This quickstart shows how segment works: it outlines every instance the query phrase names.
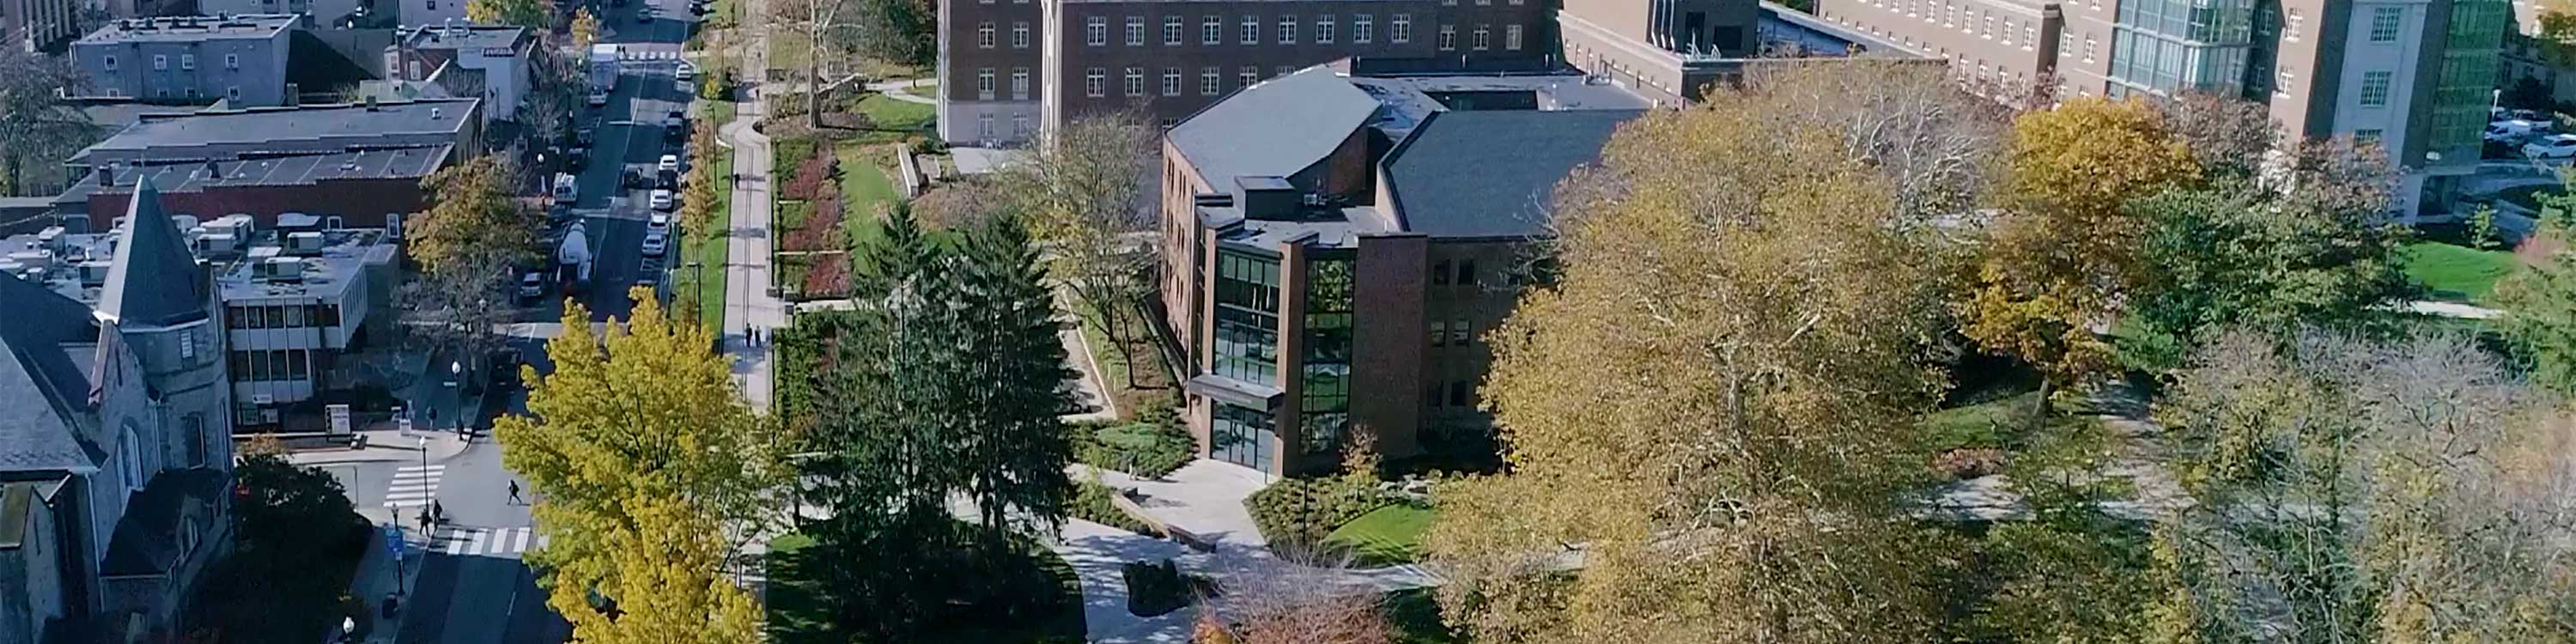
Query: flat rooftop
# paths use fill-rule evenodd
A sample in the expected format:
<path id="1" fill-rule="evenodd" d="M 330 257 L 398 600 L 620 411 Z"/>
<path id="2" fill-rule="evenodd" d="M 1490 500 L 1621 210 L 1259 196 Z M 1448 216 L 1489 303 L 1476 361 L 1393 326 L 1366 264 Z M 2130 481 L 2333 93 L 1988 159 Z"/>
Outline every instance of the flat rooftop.
<path id="1" fill-rule="evenodd" d="M 96 193 L 120 194 L 131 193 L 140 175 L 148 174 L 163 194 L 195 192 L 221 188 L 314 185 L 326 180 L 364 178 L 421 179 L 436 171 L 454 153 L 451 145 L 262 157 L 223 161 L 171 163 L 121 167 L 116 176 L 117 186 L 101 188 L 98 173 L 90 173 L 65 191 L 83 198 Z"/>
<path id="2" fill-rule="evenodd" d="M 86 166 L 87 159 L 97 152 L 149 153 L 155 150 L 222 146 L 282 153 L 297 152 L 340 151 L 389 136 L 420 135 L 460 135 L 479 99 L 466 98 L 386 102 L 371 106 L 361 103 L 247 108 L 182 114 L 142 114 L 139 121 L 75 155 L 69 163 Z M 205 156 L 189 157 L 183 153 L 167 160 L 203 160 Z"/>
<path id="3" fill-rule="evenodd" d="M 451 26 L 441 25 L 425 25 L 412 28 L 403 38 L 418 49 L 515 49 L 521 39 L 525 38 L 527 30 L 522 27 L 460 24 Z"/>
<path id="4" fill-rule="evenodd" d="M 352 285 L 363 280 L 365 267 L 393 262 L 399 246 L 382 238 L 382 231 L 373 229 L 323 231 L 324 245 L 319 252 L 298 255 L 280 254 L 274 256 L 288 258 L 303 264 L 300 279 L 289 281 L 260 277 L 261 248 L 277 248 L 283 240 L 274 231 L 264 234 L 250 253 L 226 266 L 218 275 L 221 302 L 259 303 L 264 300 L 292 301 L 318 298 L 336 300 Z"/>
<path id="5" fill-rule="evenodd" d="M 250 245 L 238 246 L 232 252 L 201 252 L 200 257 L 216 264 L 222 301 L 257 303 L 262 300 L 338 299 L 346 289 L 362 280 L 365 266 L 393 262 L 399 249 L 376 229 L 322 230 L 323 246 L 316 252 L 288 255 L 277 249 L 287 241 L 281 230 L 257 231 Z M 108 265 L 114 260 L 116 230 L 103 233 L 55 233 L 50 244 L 42 233 L 13 235 L 0 239 L 0 271 L 10 272 L 91 307 L 98 304 Z M 301 262 L 303 268 L 298 281 L 279 281 L 260 277 L 257 265 L 269 252 Z M 199 236 L 189 232 L 192 242 Z"/>
<path id="6" fill-rule="evenodd" d="M 111 20 L 99 29 L 79 39 L 79 43 L 150 42 L 181 42 L 228 39 L 265 39 L 273 37 L 279 32 L 296 26 L 301 18 L 294 14 L 247 14 L 230 16 L 181 16 Z"/>

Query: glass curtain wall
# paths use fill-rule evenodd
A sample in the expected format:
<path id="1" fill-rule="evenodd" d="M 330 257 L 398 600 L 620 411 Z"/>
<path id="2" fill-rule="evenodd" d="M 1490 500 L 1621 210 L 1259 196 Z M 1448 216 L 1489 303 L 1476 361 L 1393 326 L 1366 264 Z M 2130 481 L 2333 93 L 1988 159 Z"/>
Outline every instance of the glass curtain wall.
<path id="1" fill-rule="evenodd" d="M 1276 438 L 1274 416 L 1268 411 L 1219 402 L 1215 405 L 1212 415 L 1211 438 L 1211 453 L 1219 460 L 1267 472 L 1272 470 L 1274 455 L 1271 447 Z"/>
<path id="2" fill-rule="evenodd" d="M 1213 374 L 1243 382 L 1274 387 L 1278 385 L 1276 373 L 1279 319 L 1279 263 L 1277 259 L 1231 250 L 1220 250 L 1218 256 L 1215 315 L 1215 348 L 1211 368 Z"/>
<path id="3" fill-rule="evenodd" d="M 2480 133 L 2485 126 L 2506 32 L 2511 29 L 2511 4 L 2506 0 L 2453 0 L 2440 59 L 2440 74 L 2433 97 L 2432 116 L 2425 149 L 2450 162 L 2473 163 L 2479 157 L 2481 144 Z M 2412 166 L 2425 160 L 2421 159 L 2400 159 L 2399 163 Z"/>
<path id="4" fill-rule="evenodd" d="M 2198 91 L 2238 97 L 2244 94 L 2244 79 L 2251 49 L 2254 0 L 2126 0 L 2119 3 L 2112 45 L 2110 76 L 2129 90 L 2145 90 L 2168 95 L 2184 91 Z"/>
<path id="5" fill-rule="evenodd" d="M 1302 352 L 1302 388 L 1300 406 L 1303 451 L 1310 453 L 1338 451 L 1348 426 L 1349 383 L 1353 326 L 1351 258 L 1322 253 L 1307 261 L 1309 278 L 1305 295 L 1305 327 Z"/>

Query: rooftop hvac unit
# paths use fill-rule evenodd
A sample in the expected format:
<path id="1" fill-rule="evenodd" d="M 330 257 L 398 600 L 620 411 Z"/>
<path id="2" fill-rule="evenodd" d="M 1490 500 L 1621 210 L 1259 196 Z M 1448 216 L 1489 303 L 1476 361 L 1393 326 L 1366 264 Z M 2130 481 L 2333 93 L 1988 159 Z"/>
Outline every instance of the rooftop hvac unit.
<path id="1" fill-rule="evenodd" d="M 299 283 L 303 282 L 306 265 L 304 261 L 298 258 L 286 257 L 274 257 L 262 262 L 258 265 L 269 281 L 285 283 Z"/>
<path id="2" fill-rule="evenodd" d="M 53 256 L 51 252 L 40 249 L 10 253 L 5 260 L 14 263 L 22 267 L 31 267 L 39 270 L 48 268 L 52 265 Z"/>
<path id="3" fill-rule="evenodd" d="M 51 226 L 45 228 L 38 233 L 36 238 L 40 246 L 50 251 L 61 251 L 62 239 L 67 230 L 61 226 Z"/>
<path id="4" fill-rule="evenodd" d="M 287 237 L 286 253 L 294 255 L 312 255 L 319 254 L 325 246 L 325 238 L 323 233 L 311 231 L 289 233 Z"/>
<path id="5" fill-rule="evenodd" d="M 86 286 L 99 286 L 105 283 L 110 271 L 111 263 L 104 261 L 89 261 L 81 264 L 79 268 L 81 281 Z"/>

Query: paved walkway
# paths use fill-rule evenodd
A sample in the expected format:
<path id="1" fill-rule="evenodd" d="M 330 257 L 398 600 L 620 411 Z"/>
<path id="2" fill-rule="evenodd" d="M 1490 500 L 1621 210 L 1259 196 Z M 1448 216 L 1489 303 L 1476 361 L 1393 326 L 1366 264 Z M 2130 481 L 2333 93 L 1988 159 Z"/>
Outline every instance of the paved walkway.
<path id="1" fill-rule="evenodd" d="M 873 82 L 866 85 L 867 89 L 883 94 L 895 100 L 923 104 L 936 104 L 936 97 L 925 97 L 910 92 L 913 88 L 935 86 L 935 79 L 895 79 L 885 81 Z"/>
<path id="2" fill-rule="evenodd" d="M 771 176 L 773 159 L 769 139 L 756 128 L 765 111 L 767 60 L 766 1 L 749 0 L 744 8 L 744 32 L 750 35 L 743 46 L 744 100 L 737 106 L 735 120 L 720 127 L 719 139 L 733 150 L 733 170 L 739 177 L 730 196 L 732 228 L 727 233 L 728 254 L 724 270 L 727 298 L 723 315 L 724 347 L 735 360 L 735 372 L 746 400 L 755 410 L 767 410 L 772 397 L 772 357 L 766 342 L 756 347 L 748 343 L 749 333 L 757 329 L 763 337 L 787 324 L 786 308 L 771 289 L 772 213 Z"/>

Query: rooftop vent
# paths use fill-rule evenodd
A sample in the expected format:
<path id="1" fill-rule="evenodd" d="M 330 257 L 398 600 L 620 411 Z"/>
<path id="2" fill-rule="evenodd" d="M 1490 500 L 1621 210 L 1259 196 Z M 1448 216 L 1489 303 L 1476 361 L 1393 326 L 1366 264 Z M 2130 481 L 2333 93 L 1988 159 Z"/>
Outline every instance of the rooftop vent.
<path id="1" fill-rule="evenodd" d="M 94 260 L 81 263 L 79 267 L 80 279 L 84 286 L 101 286 L 105 283 L 111 267 L 111 262 Z"/>
<path id="2" fill-rule="evenodd" d="M 437 120 L 443 117 L 443 109 L 441 108 L 434 107 L 430 109 L 430 119 Z"/>
<path id="3" fill-rule="evenodd" d="M 287 243 L 285 253 L 293 255 L 303 255 L 307 256 L 320 254 L 325 246 L 325 238 L 323 232 L 294 232 L 287 235 Z"/>
<path id="4" fill-rule="evenodd" d="M 268 281 L 280 283 L 300 283 L 304 280 L 306 265 L 303 259 L 290 257 L 273 257 L 257 264 L 255 269 L 260 277 L 264 277 Z"/>
<path id="5" fill-rule="evenodd" d="M 1280 176 L 1246 176 L 1235 178 L 1235 201 L 1245 217 L 1251 219 L 1292 219 L 1298 210 L 1298 197 L 1294 186 Z"/>

